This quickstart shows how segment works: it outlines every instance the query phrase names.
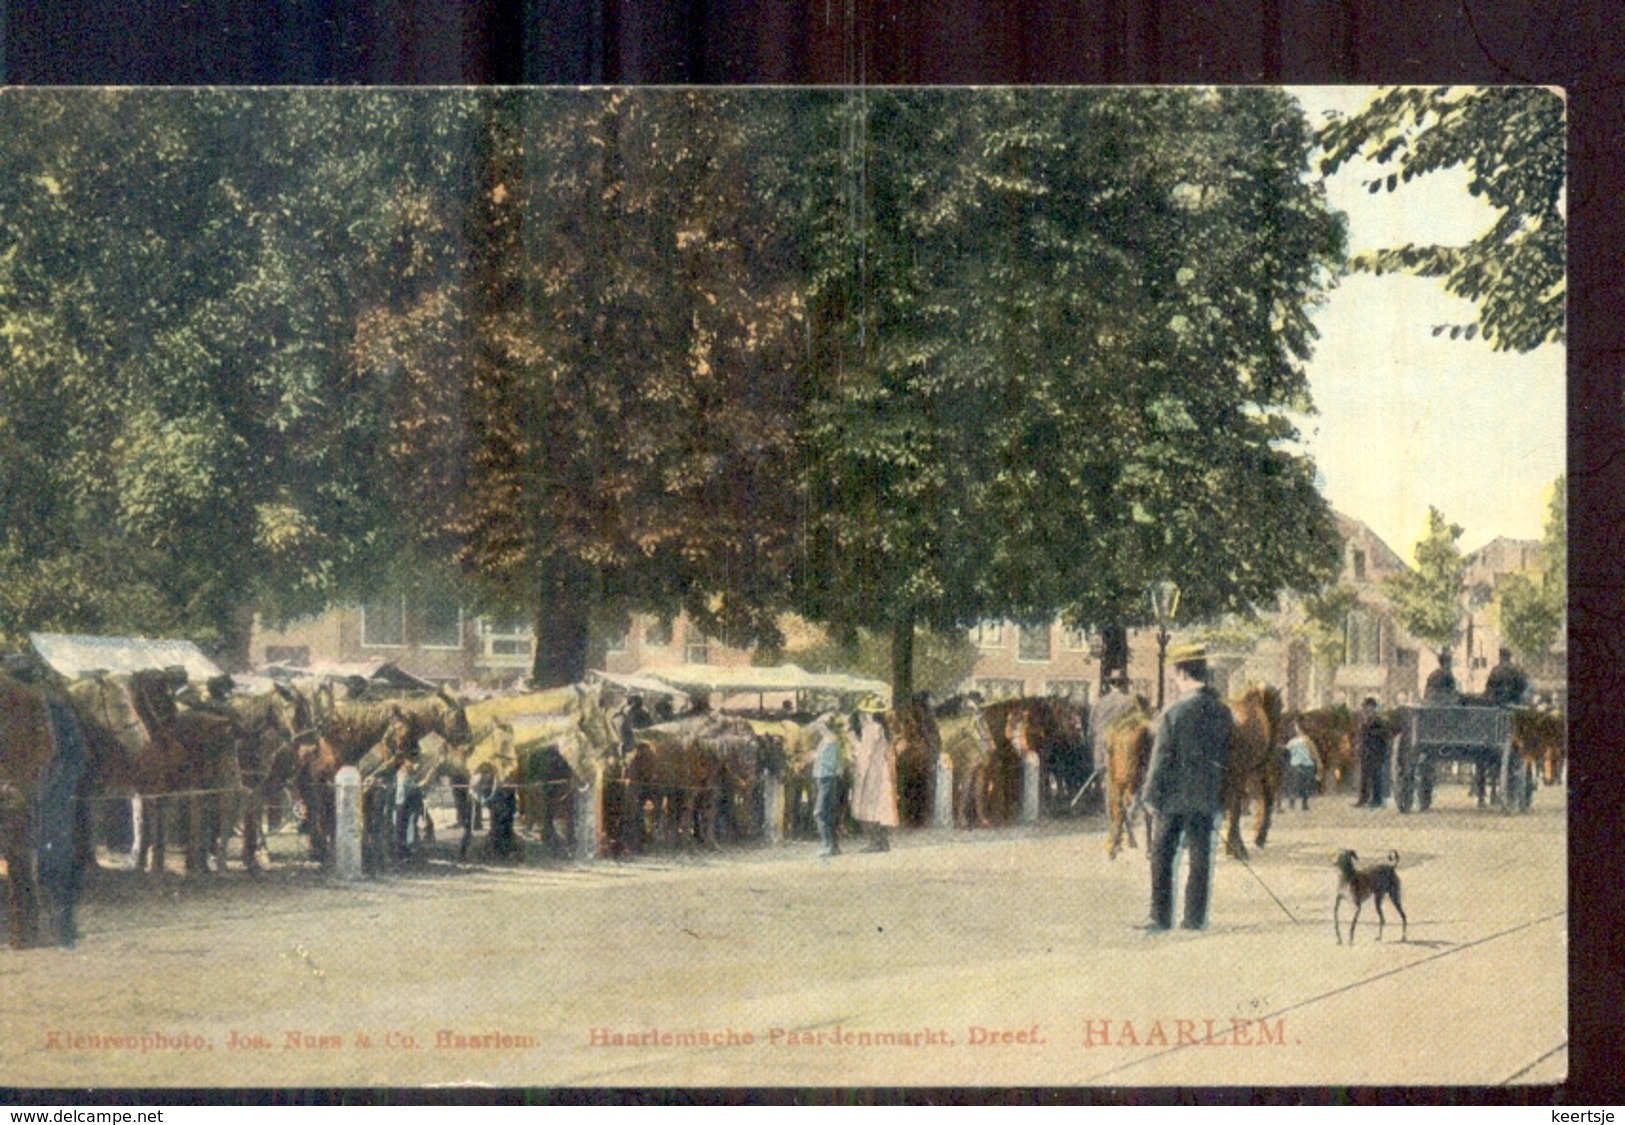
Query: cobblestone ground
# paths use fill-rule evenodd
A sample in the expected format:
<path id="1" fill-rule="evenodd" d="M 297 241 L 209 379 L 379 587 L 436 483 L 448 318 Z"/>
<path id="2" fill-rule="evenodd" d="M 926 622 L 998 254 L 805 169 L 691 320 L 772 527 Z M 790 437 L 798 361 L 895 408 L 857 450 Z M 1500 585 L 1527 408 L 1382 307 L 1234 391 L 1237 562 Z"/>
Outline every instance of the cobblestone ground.
<path id="1" fill-rule="evenodd" d="M 301 862 L 296 836 L 274 837 L 277 868 L 253 881 L 238 871 L 193 878 L 98 873 L 82 910 L 83 939 L 74 950 L 0 951 L 0 1082 L 12 1087 L 545 1085 L 696 1086 L 1499 1084 L 1560 1082 L 1566 1070 L 1567 919 L 1563 790 L 1542 789 L 1527 816 L 1479 810 L 1458 786 L 1443 787 L 1430 814 L 1352 809 L 1347 794 L 1278 815 L 1270 842 L 1246 863 L 1219 859 L 1208 931 L 1143 934 L 1148 878 L 1143 851 L 1107 860 L 1100 817 L 998 831 L 902 833 L 890 852 L 815 859 L 813 843 L 646 857 L 633 862 L 477 867 L 436 859 L 404 874 L 340 886 Z M 1381 943 L 1368 906 L 1352 947 L 1334 942 L 1332 853 L 1346 847 L 1371 860 L 1397 849 L 1410 925 L 1404 943 L 1393 911 Z"/>

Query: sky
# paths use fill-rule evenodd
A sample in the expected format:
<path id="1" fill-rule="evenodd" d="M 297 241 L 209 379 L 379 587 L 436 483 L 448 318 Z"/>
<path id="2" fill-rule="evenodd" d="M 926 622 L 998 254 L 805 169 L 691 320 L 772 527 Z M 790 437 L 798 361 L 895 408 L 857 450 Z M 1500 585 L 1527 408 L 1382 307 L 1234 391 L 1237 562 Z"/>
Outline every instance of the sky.
<path id="1" fill-rule="evenodd" d="M 1441 280 L 1352 274 L 1343 278 L 1314 318 L 1321 337 L 1307 368 L 1317 415 L 1298 419 L 1305 449 L 1315 459 L 1324 494 L 1335 509 L 1362 521 L 1409 563 L 1432 505 L 1464 530 L 1458 545 L 1468 553 L 1500 536 L 1537 540 L 1543 531 L 1551 485 L 1566 465 L 1565 349 L 1548 343 L 1523 356 L 1493 351 L 1486 343 L 1432 336 L 1433 325 L 1467 323 L 1474 317 L 1471 303 L 1445 293 Z M 1327 182 L 1330 204 L 1348 215 L 1351 252 L 1410 242 L 1463 243 L 1493 222 L 1494 212 L 1466 191 L 1466 177 L 1456 169 L 1434 173 L 1371 195 L 1363 184 L 1376 176 L 1375 165 L 1350 162 Z M 1372 92 L 1369 87 L 1292 88 L 1316 126 L 1324 109 L 1358 110 Z"/>

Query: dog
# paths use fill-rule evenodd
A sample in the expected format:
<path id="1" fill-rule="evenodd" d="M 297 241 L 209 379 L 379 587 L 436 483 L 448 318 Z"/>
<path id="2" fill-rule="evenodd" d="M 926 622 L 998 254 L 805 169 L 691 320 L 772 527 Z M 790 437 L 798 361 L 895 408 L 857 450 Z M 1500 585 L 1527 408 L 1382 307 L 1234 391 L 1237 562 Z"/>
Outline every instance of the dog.
<path id="1" fill-rule="evenodd" d="M 1401 884 L 1396 868 L 1399 858 L 1397 851 L 1389 852 L 1388 862 L 1361 868 L 1356 868 L 1357 852 L 1345 849 L 1336 856 L 1335 865 L 1339 872 L 1339 883 L 1334 906 L 1334 933 L 1341 945 L 1340 908 L 1345 899 L 1353 904 L 1353 914 L 1349 928 L 1349 944 L 1353 945 L 1355 929 L 1362 906 L 1368 898 L 1374 898 L 1379 924 L 1377 940 L 1381 942 L 1385 921 L 1382 904 L 1387 897 L 1400 915 L 1402 922 L 1402 943 L 1407 939 L 1408 920 L 1401 902 Z"/>

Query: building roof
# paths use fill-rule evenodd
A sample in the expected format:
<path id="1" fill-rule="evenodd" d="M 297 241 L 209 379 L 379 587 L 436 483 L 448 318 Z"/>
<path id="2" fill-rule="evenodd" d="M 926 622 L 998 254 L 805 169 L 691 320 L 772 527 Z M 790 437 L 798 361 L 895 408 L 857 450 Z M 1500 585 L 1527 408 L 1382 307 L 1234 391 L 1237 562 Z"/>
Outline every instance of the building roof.
<path id="1" fill-rule="evenodd" d="M 158 670 L 178 666 L 185 669 L 190 680 L 200 682 L 222 675 L 222 669 L 204 655 L 194 642 L 182 640 L 32 633 L 29 640 L 37 653 L 55 672 L 70 679 L 96 672 L 127 674 L 144 670 Z"/>

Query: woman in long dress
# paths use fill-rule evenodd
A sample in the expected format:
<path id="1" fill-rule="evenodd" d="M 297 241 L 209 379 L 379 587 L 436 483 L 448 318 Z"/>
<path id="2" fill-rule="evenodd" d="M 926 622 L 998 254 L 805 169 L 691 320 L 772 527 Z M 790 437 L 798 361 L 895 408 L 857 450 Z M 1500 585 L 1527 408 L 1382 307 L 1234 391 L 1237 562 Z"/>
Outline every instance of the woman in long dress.
<path id="1" fill-rule="evenodd" d="M 884 708 L 877 698 L 871 697 L 859 702 L 855 720 L 858 732 L 858 743 L 854 753 L 853 768 L 854 772 L 853 815 L 868 830 L 869 842 L 863 850 L 873 852 L 889 850 L 888 829 L 899 825 L 894 755 L 881 714 Z"/>

